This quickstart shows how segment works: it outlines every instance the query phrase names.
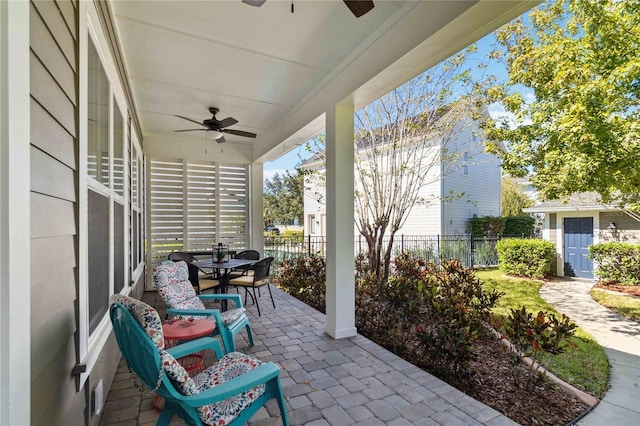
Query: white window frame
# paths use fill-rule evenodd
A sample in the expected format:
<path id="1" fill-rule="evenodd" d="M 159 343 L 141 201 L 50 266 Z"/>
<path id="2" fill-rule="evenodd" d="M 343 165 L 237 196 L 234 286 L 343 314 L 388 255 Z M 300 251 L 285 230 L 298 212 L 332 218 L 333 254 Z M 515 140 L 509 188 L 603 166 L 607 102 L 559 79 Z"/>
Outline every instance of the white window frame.
<path id="1" fill-rule="evenodd" d="M 134 270 L 130 281 L 133 283 L 137 282 L 144 271 L 145 261 L 146 260 L 143 252 L 144 246 L 144 225 L 146 218 L 143 209 L 143 204 L 145 189 L 143 184 L 144 182 L 143 174 L 144 168 L 144 159 L 141 146 L 136 132 L 131 129 L 131 141 L 130 148 L 135 150 L 135 158 L 130 155 L 131 161 L 137 161 L 137 179 L 136 183 L 137 189 L 137 199 L 134 205 L 133 200 L 129 200 L 130 210 L 133 213 L 140 214 L 140 218 L 138 222 L 138 231 L 140 248 L 142 252 L 140 256 L 140 260 L 135 270 Z M 130 251 L 131 245 L 131 235 L 129 235 L 129 242 L 128 246 Z M 126 171 L 129 175 L 132 165 L 130 164 Z M 125 194 L 129 196 L 131 188 Z M 128 259 L 131 259 L 129 250 Z M 130 230 L 130 222 L 129 227 Z"/>
<path id="2" fill-rule="evenodd" d="M 102 31 L 98 13 L 93 2 L 79 2 L 79 88 L 79 210 L 79 303 L 78 346 L 80 359 L 86 366 L 85 372 L 80 375 L 80 387 L 83 387 L 95 365 L 99 362 L 99 355 L 111 333 L 111 326 L 108 313 L 102 318 L 93 333 L 89 334 L 89 282 L 88 259 L 88 200 L 87 191 L 90 189 L 109 197 L 110 219 L 110 228 L 109 247 L 110 253 L 114 253 L 113 228 L 113 204 L 116 200 L 124 205 L 125 215 L 123 222 L 125 239 L 124 244 L 125 283 L 121 294 L 127 294 L 131 291 L 129 265 L 129 249 L 128 186 L 129 165 L 126 159 L 127 123 L 128 111 L 123 90 L 116 69 L 115 62 L 111 56 L 106 38 Z M 87 152 L 88 130 L 87 122 L 88 82 L 88 39 L 92 40 L 110 84 L 109 99 L 109 125 L 111 129 L 109 136 L 110 163 L 109 168 L 109 182 L 113 188 L 113 102 L 117 102 L 123 118 L 124 128 L 122 144 L 125 157 L 123 196 L 119 195 L 112 188 L 108 188 L 87 176 Z M 110 256 L 110 265 L 109 294 L 113 294 L 113 256 Z"/>
<path id="3" fill-rule="evenodd" d="M 308 219 L 309 229 L 309 234 L 312 235 L 316 235 L 317 233 L 316 215 L 314 214 L 310 214 Z"/>

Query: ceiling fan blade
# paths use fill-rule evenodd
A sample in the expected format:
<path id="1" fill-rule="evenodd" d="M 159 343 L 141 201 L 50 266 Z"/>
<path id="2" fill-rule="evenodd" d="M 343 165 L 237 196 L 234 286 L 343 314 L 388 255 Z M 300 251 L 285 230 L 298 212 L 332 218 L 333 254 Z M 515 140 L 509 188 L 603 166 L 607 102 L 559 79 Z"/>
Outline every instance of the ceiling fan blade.
<path id="1" fill-rule="evenodd" d="M 374 2 L 371 0 L 368 1 L 364 0 L 343 0 L 344 2 L 357 19 L 367 13 L 374 8 Z"/>
<path id="2" fill-rule="evenodd" d="M 182 132 L 199 131 L 206 131 L 209 129 L 204 129 L 205 128 L 201 129 L 188 129 L 178 130 L 174 130 L 174 132 Z"/>
<path id="3" fill-rule="evenodd" d="M 253 6 L 258 7 L 262 6 L 262 4 L 267 0 L 242 0 L 243 3 Z"/>
<path id="4" fill-rule="evenodd" d="M 175 115 L 176 117 L 192 122 L 202 126 L 203 124 L 202 122 L 198 121 L 195 120 L 190 118 L 179 115 Z"/>
<path id="5" fill-rule="evenodd" d="M 235 119 L 231 117 L 228 117 L 224 119 L 219 121 L 218 122 L 218 126 L 219 128 L 223 128 L 231 126 L 238 123 L 238 120 Z"/>
<path id="6" fill-rule="evenodd" d="M 255 138 L 257 135 L 254 133 L 252 133 L 244 131 L 229 129 L 220 129 L 220 131 L 226 133 L 234 135 L 246 137 L 251 138 Z"/>

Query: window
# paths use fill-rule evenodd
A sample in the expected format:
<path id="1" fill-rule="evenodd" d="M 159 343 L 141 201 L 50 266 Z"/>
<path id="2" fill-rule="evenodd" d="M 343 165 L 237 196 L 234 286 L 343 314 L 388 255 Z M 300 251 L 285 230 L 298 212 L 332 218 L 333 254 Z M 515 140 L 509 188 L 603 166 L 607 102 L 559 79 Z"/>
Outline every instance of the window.
<path id="1" fill-rule="evenodd" d="M 112 101 L 113 109 L 113 189 L 119 196 L 124 196 L 124 155 L 123 151 L 124 147 L 124 129 L 122 113 L 114 97 Z"/>
<path id="2" fill-rule="evenodd" d="M 132 135 L 130 145 L 130 196 L 131 204 L 130 225 L 131 239 L 130 258 L 131 276 L 133 277 L 134 273 L 142 263 L 142 257 L 143 253 L 142 248 L 143 235 L 142 216 L 142 161 L 137 143 L 137 139 Z"/>
<path id="3" fill-rule="evenodd" d="M 92 190 L 88 190 L 88 259 L 89 281 L 89 333 L 94 332 L 107 310 L 107 303 L 109 296 L 109 219 L 108 215 L 109 207 L 109 198 Z"/>
<path id="4" fill-rule="evenodd" d="M 109 283 L 109 267 L 110 263 L 109 242 L 110 219 L 109 214 L 109 198 L 105 191 L 97 191 L 101 186 L 109 187 L 109 83 L 101 61 L 93 42 L 89 37 L 88 50 L 88 99 L 87 112 L 88 120 L 87 165 L 88 183 L 96 189 L 89 189 L 87 198 L 88 208 L 88 221 L 87 238 L 88 242 L 89 300 L 89 334 L 95 330 L 107 310 L 107 303 L 110 292 Z"/>
<path id="5" fill-rule="evenodd" d="M 87 245 L 88 327 L 89 335 L 93 334 L 106 316 L 110 295 L 123 291 L 127 284 L 126 262 L 127 256 L 125 205 L 125 180 L 126 174 L 124 152 L 125 134 L 124 117 L 109 80 L 102 60 L 93 39 L 88 37 L 87 110 L 87 152 L 86 156 L 87 174 Z"/>
<path id="6" fill-rule="evenodd" d="M 309 215 L 308 223 L 309 229 L 309 234 L 316 234 L 316 224 L 315 215 Z"/>
<path id="7" fill-rule="evenodd" d="M 103 185 L 108 186 L 109 148 L 109 83 L 100 59 L 92 41 L 89 37 L 88 50 L 88 107 L 87 111 L 88 121 L 88 132 L 87 163 L 88 175 Z"/>
<path id="8" fill-rule="evenodd" d="M 468 153 L 465 152 L 463 155 L 463 160 L 462 173 L 464 176 L 468 176 L 469 174 L 469 167 L 467 163 L 469 159 Z"/>

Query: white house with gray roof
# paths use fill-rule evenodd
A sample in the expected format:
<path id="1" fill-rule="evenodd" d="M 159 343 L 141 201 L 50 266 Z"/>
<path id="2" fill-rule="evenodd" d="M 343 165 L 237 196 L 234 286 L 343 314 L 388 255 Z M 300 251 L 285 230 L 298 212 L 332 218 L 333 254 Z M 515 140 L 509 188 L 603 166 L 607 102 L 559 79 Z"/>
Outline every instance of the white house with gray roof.
<path id="1" fill-rule="evenodd" d="M 418 196 L 428 200 L 429 204 L 415 204 L 397 235 L 459 235 L 469 233 L 468 220 L 474 217 L 501 216 L 501 163 L 497 156 L 485 152 L 484 134 L 478 123 L 468 116 L 458 121 L 451 135 L 443 136 L 429 148 L 430 155 L 441 157 L 429 171 L 430 176 L 426 180 L 427 184 L 421 188 Z M 326 236 L 326 207 L 323 196 L 322 180 L 306 178 L 304 188 L 304 235 L 317 236 Z M 321 154 L 317 155 L 301 164 L 302 168 L 320 173 L 325 172 Z M 445 156 L 457 158 L 454 161 L 445 160 Z"/>

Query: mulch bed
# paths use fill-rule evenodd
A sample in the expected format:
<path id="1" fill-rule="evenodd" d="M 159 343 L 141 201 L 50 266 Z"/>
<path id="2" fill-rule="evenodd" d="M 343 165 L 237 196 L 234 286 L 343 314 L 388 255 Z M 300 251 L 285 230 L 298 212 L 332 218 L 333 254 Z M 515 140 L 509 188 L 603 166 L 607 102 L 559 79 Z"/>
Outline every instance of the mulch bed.
<path id="1" fill-rule="evenodd" d="M 589 406 L 553 383 L 548 380 L 540 381 L 531 386 L 527 386 L 524 379 L 518 375 L 506 347 L 493 336 L 482 336 L 474 344 L 474 352 L 478 358 L 471 364 L 475 373 L 472 379 L 464 383 L 451 383 L 465 393 L 502 413 L 511 419 L 523 425 L 566 425 L 586 411 Z"/>
<path id="2" fill-rule="evenodd" d="M 625 286 L 621 285 L 609 284 L 598 283 L 593 287 L 599 289 L 617 292 L 622 294 L 631 296 L 640 297 L 640 286 Z"/>

